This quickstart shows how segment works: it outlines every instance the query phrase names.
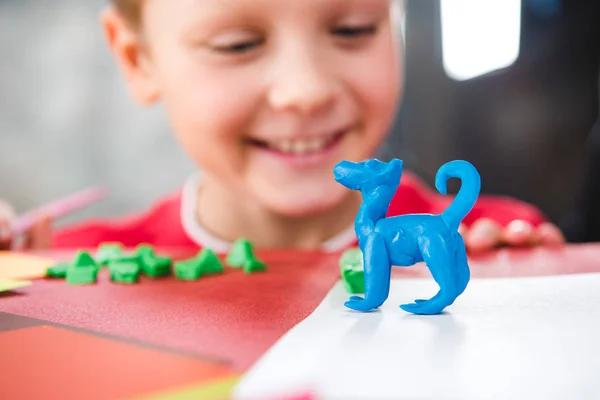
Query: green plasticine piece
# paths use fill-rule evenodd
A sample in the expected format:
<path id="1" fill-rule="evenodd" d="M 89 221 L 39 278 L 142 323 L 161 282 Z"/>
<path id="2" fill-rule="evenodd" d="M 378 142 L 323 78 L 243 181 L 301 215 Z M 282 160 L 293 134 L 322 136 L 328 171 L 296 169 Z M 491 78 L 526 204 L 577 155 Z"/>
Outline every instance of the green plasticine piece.
<path id="1" fill-rule="evenodd" d="M 129 262 L 117 262 L 107 265 L 110 272 L 111 280 L 117 283 L 132 284 L 137 282 L 139 278 L 140 271 L 140 267 L 137 263 Z"/>
<path id="2" fill-rule="evenodd" d="M 123 249 L 121 243 L 102 243 L 99 247 L 96 256 L 96 260 L 99 265 L 105 265 L 122 257 L 123 255 Z"/>
<path id="3" fill-rule="evenodd" d="M 67 268 L 66 275 L 66 280 L 67 284 L 72 285 L 76 285 L 91 284 L 96 283 L 97 278 L 97 274 L 100 269 L 96 266 L 75 266 L 71 265 Z"/>
<path id="4" fill-rule="evenodd" d="M 139 257 L 141 259 L 148 257 L 156 257 L 154 248 L 150 245 L 146 244 L 141 244 L 136 247 L 135 255 Z"/>
<path id="5" fill-rule="evenodd" d="M 109 266 L 112 264 L 135 264 L 141 272 L 153 278 L 170 274 L 170 266 L 171 262 L 170 258 L 158 257 L 155 254 L 154 248 L 150 245 L 144 243 L 137 246 L 133 254 L 126 254 L 122 252 L 113 258 L 108 262 Z M 125 280 L 130 280 L 130 278 L 126 278 Z M 118 276 L 117 279 L 121 279 Z"/>
<path id="6" fill-rule="evenodd" d="M 365 292 L 364 277 L 364 271 L 348 270 L 342 274 L 343 282 L 345 288 L 348 293 L 353 294 L 362 294 Z"/>
<path id="7" fill-rule="evenodd" d="M 141 267 L 141 261 L 138 255 L 132 254 L 134 255 L 128 254 L 123 254 L 123 255 L 117 258 L 115 258 L 109 261 L 106 265 L 109 266 L 112 264 L 127 263 L 132 263 L 137 265 Z"/>
<path id="8" fill-rule="evenodd" d="M 239 239 L 233 244 L 226 261 L 229 266 L 236 268 L 243 268 L 244 272 L 248 273 L 261 272 L 266 270 L 266 264 L 255 257 L 251 242 L 244 238 Z"/>
<path id="9" fill-rule="evenodd" d="M 182 280 L 196 280 L 200 278 L 202 274 L 198 258 L 193 258 L 187 260 L 179 261 L 175 263 L 174 268 L 175 278 Z"/>
<path id="10" fill-rule="evenodd" d="M 95 261 L 89 253 L 84 251 L 78 251 L 72 263 L 67 267 L 66 274 L 66 280 L 67 284 L 74 285 L 91 284 L 96 282 L 99 268 Z"/>
<path id="11" fill-rule="evenodd" d="M 140 261 L 142 272 L 147 276 L 151 278 L 155 278 L 162 277 L 170 275 L 171 271 L 171 266 L 172 262 L 171 258 L 167 257 L 153 257 L 147 256 L 140 259 L 141 263 Z"/>
<path id="12" fill-rule="evenodd" d="M 230 251 L 227 257 L 226 262 L 229 266 L 236 268 L 240 268 L 244 266 L 248 260 L 254 260 L 253 247 L 251 243 L 246 239 L 242 238 L 235 241 L 232 246 Z"/>
<path id="13" fill-rule="evenodd" d="M 362 251 L 358 248 L 350 248 L 343 252 L 340 259 L 339 263 L 341 268 L 350 267 L 359 267 L 361 270 L 363 267 L 363 258 Z"/>
<path id="14" fill-rule="evenodd" d="M 67 270 L 71 264 L 67 263 L 58 263 L 48 268 L 46 272 L 46 277 L 59 279 L 63 279 L 66 278 Z"/>
<path id="15" fill-rule="evenodd" d="M 359 248 L 353 248 L 345 251 L 341 256 L 339 264 L 343 283 L 346 291 L 351 294 L 361 294 L 365 292 L 364 279 L 364 271 L 362 253 Z"/>
<path id="16" fill-rule="evenodd" d="M 172 260 L 168 257 L 160 257 L 156 255 L 153 246 L 146 244 L 141 244 L 136 247 L 135 255 L 143 273 L 151 278 L 156 278 L 170 275 Z"/>
<path id="17" fill-rule="evenodd" d="M 97 267 L 97 263 L 89 253 L 85 251 L 79 251 L 75 256 L 75 257 L 71 265 L 76 268 L 83 267 L 91 267 L 89 266 Z"/>
<path id="18" fill-rule="evenodd" d="M 140 262 L 140 258 L 138 255 L 132 254 L 134 255 L 124 255 L 110 262 L 113 263 L 134 263 L 139 264 Z"/>
<path id="19" fill-rule="evenodd" d="M 266 264 L 263 262 L 257 259 L 252 259 L 246 261 L 243 267 L 243 269 L 245 273 L 249 273 L 262 272 L 266 270 Z"/>
<path id="20" fill-rule="evenodd" d="M 220 260 L 212 250 L 205 248 L 198 253 L 195 257 L 187 260 L 180 261 L 175 263 L 175 274 L 176 278 L 184 280 L 195 280 L 199 279 L 204 275 L 224 273 L 224 268 Z"/>
<path id="21" fill-rule="evenodd" d="M 224 267 L 220 260 L 217 256 L 211 249 L 205 248 L 199 254 L 197 258 L 199 263 L 200 271 L 201 275 L 208 274 L 218 274 L 224 272 Z"/>

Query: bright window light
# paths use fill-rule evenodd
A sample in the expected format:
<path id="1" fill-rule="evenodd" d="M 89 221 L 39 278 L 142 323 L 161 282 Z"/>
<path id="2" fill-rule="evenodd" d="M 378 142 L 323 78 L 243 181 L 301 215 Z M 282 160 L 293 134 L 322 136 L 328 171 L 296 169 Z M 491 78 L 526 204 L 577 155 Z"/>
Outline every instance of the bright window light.
<path id="1" fill-rule="evenodd" d="M 442 47 L 443 53 L 443 64 L 447 75 L 456 80 L 466 80 L 510 66 L 515 62 L 519 55 L 521 26 L 521 0 L 441 0 Z"/>

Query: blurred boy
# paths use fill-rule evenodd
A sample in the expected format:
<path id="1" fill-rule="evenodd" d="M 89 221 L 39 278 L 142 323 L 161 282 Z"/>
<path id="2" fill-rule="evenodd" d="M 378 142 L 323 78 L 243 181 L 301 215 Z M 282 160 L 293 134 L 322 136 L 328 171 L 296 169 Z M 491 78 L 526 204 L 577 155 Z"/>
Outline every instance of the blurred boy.
<path id="1" fill-rule="evenodd" d="M 332 169 L 341 160 L 359 161 L 373 156 L 386 137 L 401 95 L 403 57 L 400 34 L 401 2 L 385 0 L 116 0 L 102 15 L 102 23 L 110 48 L 123 72 L 132 95 L 143 104 L 163 102 L 176 137 L 201 171 L 186 183 L 182 190 L 156 204 L 151 210 L 121 221 L 93 221 L 56 232 L 52 238 L 53 247 L 94 246 L 104 241 L 119 241 L 129 246 L 142 242 L 165 246 L 206 246 L 222 252 L 237 238 L 246 237 L 262 248 L 294 248 L 336 251 L 356 244 L 352 223 L 361 202 L 360 194 L 346 189 L 334 181 Z M 514 245 L 560 243 L 563 237 L 556 227 L 547 223 L 537 209 L 514 200 L 482 196 L 462 230 L 470 250 L 486 250 L 503 243 Z M 440 213 L 451 200 L 434 193 L 407 171 L 388 214 Z M 45 243 L 39 237 L 31 243 Z"/>

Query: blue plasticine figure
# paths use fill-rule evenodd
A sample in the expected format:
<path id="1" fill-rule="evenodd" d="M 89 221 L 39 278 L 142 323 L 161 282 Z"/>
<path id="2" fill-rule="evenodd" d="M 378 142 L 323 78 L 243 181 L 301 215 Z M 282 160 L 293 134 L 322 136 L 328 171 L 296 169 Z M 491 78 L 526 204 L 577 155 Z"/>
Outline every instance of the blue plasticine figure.
<path id="1" fill-rule="evenodd" d="M 447 163 L 438 170 L 435 186 L 440 193 L 445 195 L 447 179 L 460 178 L 462 182 L 461 189 L 451 205 L 441 215 L 423 214 L 413 214 L 385 218 L 389 205 L 399 185 L 403 167 L 403 161 L 395 159 L 388 163 L 374 159 L 358 163 L 343 161 L 334 167 L 335 180 L 350 189 L 361 191 L 363 201 L 355 221 L 355 228 L 360 248 L 363 252 L 365 281 L 365 297 L 353 296 L 344 304 L 349 308 L 360 311 L 369 311 L 382 305 L 388 297 L 390 286 L 391 266 L 411 266 L 418 262 L 425 262 L 440 289 L 434 297 L 428 300 L 417 300 L 413 303 L 399 306 L 405 311 L 416 314 L 439 314 L 465 290 L 470 278 L 470 274 L 463 237 L 458 233 L 460 223 L 473 207 L 479 196 L 481 183 L 478 171 L 469 162 L 457 160 Z"/>

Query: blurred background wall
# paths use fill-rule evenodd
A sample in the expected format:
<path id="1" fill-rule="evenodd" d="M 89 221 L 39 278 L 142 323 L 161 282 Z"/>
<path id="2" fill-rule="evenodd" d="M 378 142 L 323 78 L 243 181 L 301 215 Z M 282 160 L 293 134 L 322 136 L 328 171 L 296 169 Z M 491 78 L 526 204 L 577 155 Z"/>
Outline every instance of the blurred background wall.
<path id="1" fill-rule="evenodd" d="M 520 55 L 511 67 L 465 81 L 457 81 L 449 77 L 442 65 L 440 0 L 408 0 L 406 26 L 406 79 L 405 96 L 393 132 L 381 153 L 381 158 L 399 157 L 405 159 L 407 166 L 431 184 L 439 166 L 450 159 L 463 158 L 474 162 L 483 176 L 483 192 L 514 196 L 538 205 L 554 222 L 564 225 L 576 208 L 585 183 L 585 172 L 590 164 L 586 145 L 591 128 L 598 115 L 600 18 L 597 1 L 522 0 Z M 142 108 L 132 102 L 114 62 L 109 55 L 98 24 L 98 13 L 106 0 L 0 0 L 0 198 L 8 199 L 20 212 L 56 197 L 96 184 L 106 185 L 111 190 L 111 198 L 73 216 L 67 222 L 90 216 L 120 215 L 145 207 L 154 199 L 177 188 L 194 167 L 176 144 L 160 107 Z"/>
<path id="2" fill-rule="evenodd" d="M 6 198 L 20 211 L 92 185 L 106 185 L 111 191 L 110 198 L 72 217 L 70 221 L 93 215 L 121 215 L 145 207 L 160 195 L 177 189 L 193 169 L 192 164 L 175 143 L 161 108 L 143 108 L 134 103 L 127 92 L 119 71 L 109 53 L 100 29 L 99 12 L 105 4 L 106 0 L 0 0 L 0 198 Z"/>

